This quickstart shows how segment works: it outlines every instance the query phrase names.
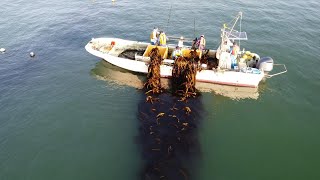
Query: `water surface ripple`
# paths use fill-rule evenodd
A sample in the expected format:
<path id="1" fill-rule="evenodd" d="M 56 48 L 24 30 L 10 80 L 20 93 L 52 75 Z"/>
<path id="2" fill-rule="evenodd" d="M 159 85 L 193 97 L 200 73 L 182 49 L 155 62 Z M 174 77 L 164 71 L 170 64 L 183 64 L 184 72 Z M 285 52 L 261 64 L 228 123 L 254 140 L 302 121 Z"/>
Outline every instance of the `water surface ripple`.
<path id="1" fill-rule="evenodd" d="M 219 42 L 219 27 L 228 22 L 241 10 L 244 16 L 242 27 L 248 34 L 249 41 L 241 43 L 243 47 L 262 56 L 270 56 L 278 63 L 285 63 L 289 71 L 284 75 L 272 78 L 261 84 L 258 99 L 244 99 L 236 100 L 212 93 L 204 93 L 199 100 L 203 106 L 204 116 L 198 131 L 199 144 L 202 156 L 197 167 L 192 168 L 192 174 L 199 175 L 194 179 L 257 180 L 281 180 L 320 179 L 318 168 L 320 159 L 319 127 L 318 112 L 320 108 L 320 89 L 319 52 L 320 22 L 319 15 L 320 3 L 315 0 L 298 1 L 272 0 L 259 1 L 229 0 L 206 1 L 144 0 L 139 1 L 117 0 L 114 4 L 110 1 L 94 0 L 81 1 L 75 0 L 30 1 L 24 0 L 0 0 L 0 48 L 6 48 L 7 52 L 0 55 L 0 179 L 16 180 L 23 179 L 135 179 L 144 165 L 139 147 L 135 140 L 139 134 L 137 114 L 141 91 L 132 86 L 99 79 L 91 72 L 101 60 L 87 53 L 84 49 L 85 44 L 93 37 L 116 37 L 134 40 L 148 41 L 150 31 L 155 25 L 164 28 L 169 35 L 192 37 L 205 34 L 208 48 L 216 48 Z M 37 54 L 35 58 L 28 57 L 31 50 Z M 168 19 L 171 5 L 171 14 L 168 24 Z"/>

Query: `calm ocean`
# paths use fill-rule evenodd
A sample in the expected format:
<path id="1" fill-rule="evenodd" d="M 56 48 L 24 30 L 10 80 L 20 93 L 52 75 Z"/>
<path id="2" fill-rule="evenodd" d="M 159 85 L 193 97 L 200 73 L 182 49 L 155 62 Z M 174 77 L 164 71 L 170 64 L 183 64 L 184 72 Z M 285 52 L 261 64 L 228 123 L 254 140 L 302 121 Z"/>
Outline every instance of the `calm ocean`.
<path id="1" fill-rule="evenodd" d="M 143 77 L 117 69 L 85 51 L 84 47 L 92 37 L 115 37 L 133 40 L 148 41 L 150 33 L 154 26 L 165 29 L 168 35 L 191 37 L 205 34 L 208 48 L 217 48 L 219 41 L 219 29 L 223 23 L 229 22 L 239 11 L 243 11 L 242 29 L 247 32 L 249 41 L 241 43 L 243 47 L 262 56 L 270 56 L 278 63 L 285 63 L 289 73 L 269 79 L 260 85 L 257 98 L 234 99 L 214 92 L 204 92 L 194 100 L 192 107 L 196 108 L 198 123 L 193 135 L 195 150 L 185 156 L 192 164 L 187 162 L 181 178 L 187 175 L 189 179 L 212 180 L 320 180 L 320 120 L 319 116 L 320 104 L 320 60 L 319 56 L 320 38 L 319 0 L 275 0 L 255 1 L 251 0 L 181 1 L 169 0 L 159 1 L 153 0 L 145 1 L 116 0 L 113 4 L 110 0 L 53 0 L 49 1 L 37 0 L 0 0 L 0 48 L 6 48 L 6 53 L 0 55 L 0 180 L 94 180 L 111 179 L 124 180 L 141 179 L 141 175 L 150 160 L 141 151 L 148 146 L 136 140 L 141 136 L 138 113 L 149 108 L 144 105 L 144 92 L 137 88 Z M 171 104 L 174 98 L 167 94 L 166 101 Z M 31 50 L 37 54 L 35 58 L 28 57 Z"/>

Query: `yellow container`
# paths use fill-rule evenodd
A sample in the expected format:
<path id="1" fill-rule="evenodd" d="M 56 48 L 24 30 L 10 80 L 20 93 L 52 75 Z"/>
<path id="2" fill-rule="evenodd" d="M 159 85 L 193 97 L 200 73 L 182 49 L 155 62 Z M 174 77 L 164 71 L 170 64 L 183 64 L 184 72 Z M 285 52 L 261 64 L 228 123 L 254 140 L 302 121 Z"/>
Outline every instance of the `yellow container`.
<path id="1" fill-rule="evenodd" d="M 245 53 L 242 57 L 242 58 L 246 60 L 248 57 Z"/>
<path id="2" fill-rule="evenodd" d="M 150 55 L 151 50 L 154 48 L 158 48 L 160 54 L 163 59 L 167 59 L 168 53 L 168 47 L 159 46 L 153 45 L 148 45 L 146 50 L 145 51 L 143 55 L 143 57 L 149 57 Z"/>
<path id="3" fill-rule="evenodd" d="M 186 58 L 190 58 L 191 54 L 190 55 L 191 51 L 192 51 L 194 50 L 187 49 L 183 49 L 182 52 L 182 56 Z M 203 51 L 197 50 L 196 50 L 198 57 L 201 58 L 202 52 Z"/>

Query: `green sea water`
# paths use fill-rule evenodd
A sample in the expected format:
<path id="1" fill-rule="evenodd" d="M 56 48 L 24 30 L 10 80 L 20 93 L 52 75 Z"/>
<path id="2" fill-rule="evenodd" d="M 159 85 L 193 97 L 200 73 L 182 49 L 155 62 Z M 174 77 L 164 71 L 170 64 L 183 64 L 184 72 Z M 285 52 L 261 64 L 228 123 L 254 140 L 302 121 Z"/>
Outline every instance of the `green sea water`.
<path id="1" fill-rule="evenodd" d="M 136 141 L 140 133 L 138 116 L 139 106 L 144 100 L 144 92 L 138 88 L 144 76 L 138 76 L 115 68 L 86 52 L 84 47 L 92 37 L 116 37 L 133 40 L 148 41 L 149 35 L 154 26 L 162 27 L 169 35 L 191 37 L 205 34 L 208 48 L 216 48 L 219 43 L 219 28 L 222 24 L 230 21 L 239 11 L 243 11 L 242 29 L 247 32 L 249 41 L 240 43 L 243 47 L 262 56 L 270 56 L 278 63 L 285 63 L 288 69 L 286 74 L 269 79 L 260 85 L 257 98 L 234 99 L 215 92 L 204 92 L 195 100 L 203 106 L 198 110 L 201 115 L 195 135 L 199 151 L 190 157 L 196 163 L 187 171 L 191 179 L 244 180 L 315 180 L 320 179 L 319 167 L 320 157 L 320 122 L 318 116 L 320 108 L 320 75 L 319 68 L 320 22 L 318 12 L 320 4 L 317 0 L 293 1 L 278 0 L 254 1 L 229 0 L 225 1 L 143 1 L 118 0 L 114 2 L 98 0 L 77 1 L 73 0 L 34 1 L 18 0 L 14 1 L 2 0 L 0 4 L 0 47 L 6 48 L 6 53 L 0 55 L 0 180 L 85 179 L 140 179 L 146 161 L 141 152 L 142 145 Z M 31 50 L 37 54 L 35 58 L 28 57 Z"/>

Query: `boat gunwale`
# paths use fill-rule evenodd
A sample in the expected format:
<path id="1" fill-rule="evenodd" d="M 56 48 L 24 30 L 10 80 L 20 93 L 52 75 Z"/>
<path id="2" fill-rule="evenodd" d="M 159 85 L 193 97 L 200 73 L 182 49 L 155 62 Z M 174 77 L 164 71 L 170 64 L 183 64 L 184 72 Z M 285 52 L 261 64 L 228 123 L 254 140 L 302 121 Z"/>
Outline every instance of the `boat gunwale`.
<path id="1" fill-rule="evenodd" d="M 92 48 L 92 41 L 90 41 L 85 47 L 88 52 L 103 59 L 108 62 L 116 66 L 118 66 L 117 64 L 112 63 L 107 59 L 110 58 L 115 58 L 121 61 L 125 61 L 129 62 L 129 61 L 144 63 L 147 68 L 149 62 L 145 61 L 134 60 L 130 59 L 121 57 L 118 55 L 122 53 L 110 53 L 111 50 L 115 50 L 113 52 L 120 47 L 123 51 L 122 52 L 127 49 L 125 48 L 121 48 L 126 46 L 122 45 L 116 44 L 110 51 L 106 53 L 96 49 Z M 222 74 L 228 72 L 245 74 L 249 74 L 255 77 L 260 76 L 258 83 L 250 83 L 246 84 L 234 82 L 227 82 L 210 80 L 206 79 L 206 80 L 197 78 L 197 81 L 206 83 L 217 84 L 228 85 L 233 86 L 246 87 L 257 88 L 260 82 L 264 77 L 264 73 L 262 70 L 260 74 L 247 73 L 239 71 L 229 70 L 217 70 L 209 69 L 207 70 L 201 70 L 204 71 L 211 71 L 215 73 L 218 73 Z M 150 43 L 135 41 L 127 40 L 116 38 L 97 38 L 94 40 L 109 40 L 109 42 L 114 40 L 115 41 L 120 40 L 120 41 L 129 43 L 129 45 L 133 45 L 131 44 L 146 46 L 150 44 Z M 124 67 L 119 66 L 121 68 L 134 72 L 143 73 L 145 74 L 146 72 L 135 71 L 135 70 L 123 68 Z M 170 64 L 163 64 L 160 66 L 169 66 L 173 66 Z M 165 78 L 169 78 L 172 76 L 160 76 Z M 169 48 L 175 48 L 172 46 L 168 45 Z M 171 59 L 166 59 L 164 60 L 169 60 L 173 62 L 173 60 Z M 216 52 L 215 50 L 211 50 L 209 51 Z"/>

